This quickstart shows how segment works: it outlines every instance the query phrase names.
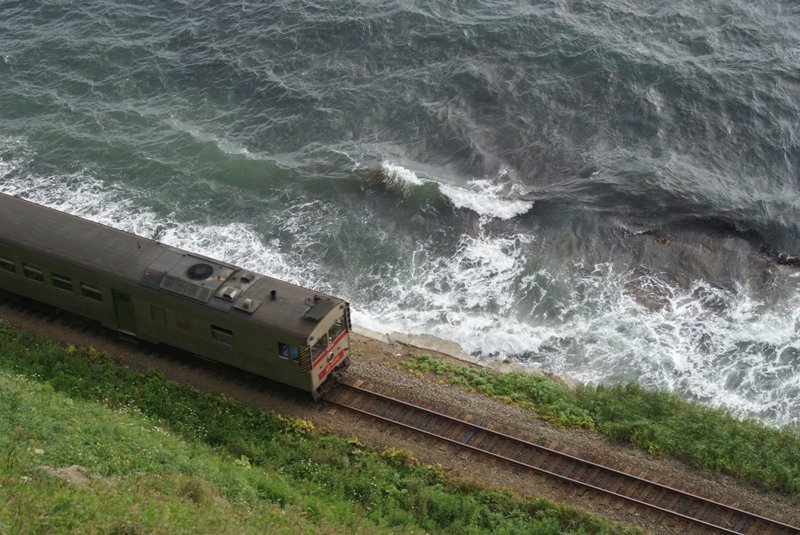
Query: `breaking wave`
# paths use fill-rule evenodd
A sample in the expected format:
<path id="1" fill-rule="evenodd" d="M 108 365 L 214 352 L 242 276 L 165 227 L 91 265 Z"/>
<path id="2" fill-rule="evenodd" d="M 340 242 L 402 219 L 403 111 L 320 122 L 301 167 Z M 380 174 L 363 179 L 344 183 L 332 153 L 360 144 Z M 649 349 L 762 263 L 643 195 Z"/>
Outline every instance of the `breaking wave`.
<path id="1" fill-rule="evenodd" d="M 436 185 L 440 194 L 447 198 L 452 205 L 459 209 L 467 209 L 486 219 L 508 220 L 528 212 L 534 204 L 529 201 L 512 199 L 508 198 L 509 188 L 504 184 L 499 184 L 489 179 L 476 179 L 467 181 L 464 186 L 456 186 L 444 183 L 433 178 L 420 178 L 415 172 L 400 165 L 384 161 L 381 167 L 383 172 L 384 182 L 389 188 L 407 195 L 413 188 L 420 187 L 427 183 L 432 183 Z M 511 188 L 512 195 L 516 192 Z"/>

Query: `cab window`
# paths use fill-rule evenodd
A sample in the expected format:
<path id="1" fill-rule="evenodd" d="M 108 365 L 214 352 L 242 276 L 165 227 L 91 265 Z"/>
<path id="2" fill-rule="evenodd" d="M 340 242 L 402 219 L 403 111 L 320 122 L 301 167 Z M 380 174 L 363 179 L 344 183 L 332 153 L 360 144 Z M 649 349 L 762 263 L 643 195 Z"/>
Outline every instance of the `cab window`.
<path id="1" fill-rule="evenodd" d="M 13 261 L 0 257 L 0 271 L 5 271 L 12 272 L 12 273 L 16 271 L 15 265 Z"/>
<path id="2" fill-rule="evenodd" d="M 345 320 L 344 315 L 337 320 L 331 328 L 329 332 L 329 337 L 332 342 L 345 330 Z"/>
<path id="3" fill-rule="evenodd" d="M 327 334 L 323 334 L 317 342 L 313 345 L 311 349 L 311 353 L 312 359 L 316 359 L 328 346 L 328 338 Z"/>

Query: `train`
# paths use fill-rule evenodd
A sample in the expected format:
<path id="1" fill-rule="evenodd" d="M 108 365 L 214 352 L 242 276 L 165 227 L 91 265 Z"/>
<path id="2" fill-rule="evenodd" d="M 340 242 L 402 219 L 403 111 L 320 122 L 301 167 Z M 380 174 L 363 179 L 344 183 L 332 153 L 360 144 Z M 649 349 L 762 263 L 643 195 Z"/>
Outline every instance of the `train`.
<path id="1" fill-rule="evenodd" d="M 0 289 L 95 321 L 105 327 L 147 342 L 175 347 L 202 358 L 219 362 L 307 392 L 317 400 L 350 363 L 350 306 L 345 300 L 108 226 L 0 192 Z"/>

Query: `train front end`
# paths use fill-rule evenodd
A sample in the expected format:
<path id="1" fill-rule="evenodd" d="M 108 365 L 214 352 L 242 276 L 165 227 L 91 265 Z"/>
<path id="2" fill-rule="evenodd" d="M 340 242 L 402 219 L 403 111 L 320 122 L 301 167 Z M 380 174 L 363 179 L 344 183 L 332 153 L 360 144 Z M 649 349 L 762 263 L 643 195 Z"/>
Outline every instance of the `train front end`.
<path id="1" fill-rule="evenodd" d="M 321 298 L 315 296 L 304 316 L 307 319 L 316 322 L 316 326 L 308 337 L 306 349 L 309 353 L 311 389 L 316 400 L 338 379 L 338 374 L 349 366 L 350 340 L 350 313 L 348 303 L 337 299 Z"/>

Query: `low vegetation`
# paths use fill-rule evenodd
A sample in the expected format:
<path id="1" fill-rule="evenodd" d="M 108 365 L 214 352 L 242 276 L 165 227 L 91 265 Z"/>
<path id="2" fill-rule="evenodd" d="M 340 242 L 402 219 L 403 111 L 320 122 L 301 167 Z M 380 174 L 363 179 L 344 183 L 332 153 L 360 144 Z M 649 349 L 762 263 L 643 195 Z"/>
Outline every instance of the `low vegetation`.
<path id="1" fill-rule="evenodd" d="M 462 386 L 531 410 L 539 416 L 559 427 L 580 427 L 601 432 L 617 440 L 627 442 L 653 454 L 674 456 L 695 467 L 717 471 L 792 495 L 800 497 L 800 435 L 788 429 L 782 430 L 766 427 L 753 420 L 739 420 L 724 410 L 710 408 L 687 402 L 675 395 L 661 391 L 649 391 L 635 384 L 611 386 L 569 388 L 547 377 L 523 373 L 498 373 L 485 369 L 453 364 L 433 356 L 420 356 L 403 363 L 402 367 L 420 374 L 432 374 L 453 384 Z"/>
<path id="2" fill-rule="evenodd" d="M 137 374 L 90 348 L 61 347 L 0 323 L 0 532 L 239 533 L 587 533 L 630 532 L 595 517 L 543 500 L 526 500 L 507 492 L 456 483 L 436 467 L 420 466 L 408 452 L 396 450 L 374 451 L 356 441 L 317 433 L 310 422 L 286 418 L 173 383 L 157 373 Z"/>

